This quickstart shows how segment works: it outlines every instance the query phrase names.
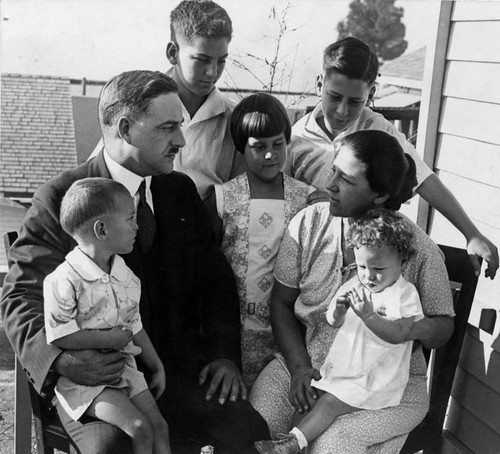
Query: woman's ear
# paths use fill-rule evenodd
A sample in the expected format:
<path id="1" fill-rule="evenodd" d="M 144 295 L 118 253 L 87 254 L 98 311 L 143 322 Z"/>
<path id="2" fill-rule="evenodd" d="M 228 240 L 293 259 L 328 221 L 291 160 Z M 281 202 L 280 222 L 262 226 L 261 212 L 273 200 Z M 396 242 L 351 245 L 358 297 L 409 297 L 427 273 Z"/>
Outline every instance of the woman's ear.
<path id="1" fill-rule="evenodd" d="M 166 56 L 170 64 L 175 65 L 177 64 L 178 52 L 178 47 L 176 43 L 172 41 L 170 41 L 167 45 L 166 52 Z"/>
<path id="2" fill-rule="evenodd" d="M 385 202 L 389 199 L 390 195 L 389 193 L 383 193 L 385 194 L 380 194 L 375 197 L 374 202 L 374 204 L 378 205 L 383 206 Z"/>
<path id="3" fill-rule="evenodd" d="M 316 94 L 317 96 L 321 96 L 323 84 L 324 77 L 323 74 L 319 74 L 316 79 Z"/>
<path id="4" fill-rule="evenodd" d="M 98 240 L 102 240 L 106 238 L 107 233 L 106 228 L 106 226 L 104 222 L 100 220 L 96 220 L 93 227 L 94 234 Z"/>
<path id="5" fill-rule="evenodd" d="M 130 132 L 131 123 L 129 119 L 126 117 L 121 117 L 118 121 L 117 125 L 118 133 L 121 139 L 125 140 L 126 142 L 130 144 L 131 143 Z"/>

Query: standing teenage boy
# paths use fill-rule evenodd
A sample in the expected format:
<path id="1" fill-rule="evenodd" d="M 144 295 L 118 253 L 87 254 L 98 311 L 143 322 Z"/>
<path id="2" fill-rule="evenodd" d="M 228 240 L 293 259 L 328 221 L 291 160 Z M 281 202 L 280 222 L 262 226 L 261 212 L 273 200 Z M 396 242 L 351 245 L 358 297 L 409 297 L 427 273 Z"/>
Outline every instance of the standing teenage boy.
<path id="1" fill-rule="evenodd" d="M 245 165 L 239 154 L 235 152 L 229 129 L 229 118 L 234 105 L 232 101 L 225 97 L 215 85 L 222 74 L 228 57 L 228 48 L 232 35 L 232 23 L 226 11 L 211 0 L 183 0 L 171 13 L 170 19 L 171 41 L 167 44 L 166 55 L 172 67 L 167 74 L 177 82 L 179 89 L 179 96 L 182 102 L 184 119 L 183 132 L 186 139 L 186 146 L 181 149 L 174 161 L 174 169 L 185 173 L 193 179 L 203 200 L 207 198 L 209 191 L 213 185 L 225 182 L 244 171 Z"/>
<path id="2" fill-rule="evenodd" d="M 58 376 L 67 377 L 75 383 L 94 386 L 117 383 L 122 374 L 126 357 L 118 351 L 88 350 L 62 350 L 46 343 L 42 286 L 44 278 L 60 264 L 77 243 L 60 227 L 59 213 L 62 197 L 74 181 L 89 177 L 111 178 L 123 184 L 134 199 L 139 215 L 138 237 L 150 243 L 143 248 L 136 243 L 131 253 L 123 256 L 127 265 L 141 281 L 140 311 L 143 324 L 166 369 L 166 391 L 157 404 L 170 426 L 173 452 L 198 453 L 204 444 L 214 444 L 218 453 L 249 453 L 254 452 L 252 441 L 269 436 L 265 422 L 244 398 L 247 394 L 238 367 L 240 360 L 240 323 L 238 297 L 232 271 L 213 238 L 204 207 L 192 181 L 182 173 L 172 171 L 174 157 L 185 144 L 181 129 L 182 111 L 175 81 L 160 72 L 130 71 L 115 77 L 104 86 L 99 102 L 99 117 L 105 148 L 95 156 L 75 169 L 63 173 L 38 188 L 9 255 L 9 272 L 5 280 L 0 307 L 6 333 L 32 384 L 38 392 L 51 395 Z M 82 454 L 131 452 L 129 439 L 113 426 L 87 417 L 72 421 L 59 405 L 58 410 L 64 426 Z M 176 446 L 176 439 L 190 440 L 189 446 Z"/>

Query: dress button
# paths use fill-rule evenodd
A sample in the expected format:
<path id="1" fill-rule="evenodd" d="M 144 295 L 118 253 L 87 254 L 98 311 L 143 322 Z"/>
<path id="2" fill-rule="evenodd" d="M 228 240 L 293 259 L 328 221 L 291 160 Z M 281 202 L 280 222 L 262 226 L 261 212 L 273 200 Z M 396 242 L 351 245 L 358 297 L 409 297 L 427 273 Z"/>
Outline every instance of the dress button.
<path id="1" fill-rule="evenodd" d="M 107 283 L 109 282 L 109 275 L 106 274 L 102 276 L 102 282 Z"/>

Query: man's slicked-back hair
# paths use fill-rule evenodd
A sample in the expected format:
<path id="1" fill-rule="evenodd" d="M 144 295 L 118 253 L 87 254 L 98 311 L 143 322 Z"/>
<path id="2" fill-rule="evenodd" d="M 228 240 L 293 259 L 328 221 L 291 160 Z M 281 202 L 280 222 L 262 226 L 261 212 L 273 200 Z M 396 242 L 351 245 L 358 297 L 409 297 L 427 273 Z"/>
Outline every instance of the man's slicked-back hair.
<path id="1" fill-rule="evenodd" d="M 60 222 L 64 231 L 70 235 L 74 234 L 90 221 L 94 220 L 103 215 L 117 210 L 117 197 L 120 195 L 131 196 L 128 190 L 120 183 L 111 179 L 94 177 L 96 178 L 87 178 L 75 181 L 67 191 L 61 202 L 60 215 Z"/>
<path id="2" fill-rule="evenodd" d="M 249 137 L 262 138 L 272 137 L 284 133 L 287 145 L 290 141 L 291 137 L 291 124 L 286 110 L 282 103 L 275 97 L 267 93 L 256 93 L 245 98 L 240 101 L 231 114 L 230 127 L 231 133 L 235 147 L 240 153 L 244 153 L 245 148 Z"/>
<path id="3" fill-rule="evenodd" d="M 99 102 L 99 121 L 102 129 L 114 125 L 119 118 L 125 116 L 133 120 L 137 120 L 147 112 L 151 101 L 160 95 L 178 92 L 177 84 L 173 79 L 158 71 L 137 70 L 133 71 L 124 72 L 114 77 L 105 84 L 101 91 Z"/>
<path id="4" fill-rule="evenodd" d="M 324 50 L 323 57 L 323 70 L 327 78 L 333 71 L 352 79 L 358 79 L 368 83 L 370 86 L 374 83 L 378 75 L 379 65 L 378 59 L 374 51 L 365 42 L 353 37 L 347 37 L 330 45 Z"/>
<path id="5" fill-rule="evenodd" d="M 226 38 L 230 41 L 233 33 L 232 22 L 226 10 L 211 0 L 183 0 L 173 9 L 170 15 L 170 19 L 171 41 L 178 42 L 178 39 L 183 39 L 192 44 L 197 37 L 206 38 Z"/>

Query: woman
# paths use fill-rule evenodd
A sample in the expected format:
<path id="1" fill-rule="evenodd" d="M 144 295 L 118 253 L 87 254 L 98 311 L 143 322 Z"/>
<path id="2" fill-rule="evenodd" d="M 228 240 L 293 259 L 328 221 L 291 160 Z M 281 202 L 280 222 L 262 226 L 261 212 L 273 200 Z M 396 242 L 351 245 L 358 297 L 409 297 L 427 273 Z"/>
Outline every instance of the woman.
<path id="1" fill-rule="evenodd" d="M 282 241 L 275 268 L 275 285 L 271 299 L 271 320 L 275 339 L 282 354 L 270 363 L 255 382 L 250 398 L 251 402 L 269 423 L 271 436 L 290 431 L 295 410 L 300 413 L 310 410 L 318 396 L 311 384 L 314 369 L 319 369 L 325 358 L 337 332 L 328 325 L 324 315 L 329 301 L 342 284 L 354 275 L 353 252 L 345 247 L 345 235 L 351 221 L 373 208 L 383 207 L 397 210 L 410 195 L 415 181 L 415 167 L 412 159 L 405 154 L 395 138 L 382 131 L 359 131 L 343 138 L 333 164 L 331 177 L 327 187 L 330 201 L 313 205 L 303 210 L 291 221 Z M 418 251 L 409 261 L 403 276 L 417 288 L 426 318 L 413 324 L 408 340 L 416 340 L 420 342 L 411 359 L 409 381 L 399 406 L 381 410 L 362 410 L 340 418 L 310 446 L 310 454 L 358 454 L 370 452 L 395 453 L 403 444 L 406 436 L 424 417 L 428 407 L 426 388 L 426 364 L 419 344 L 432 348 L 446 342 L 453 330 L 453 307 L 446 270 L 438 248 L 417 226 L 413 225 L 414 235 L 413 248 Z"/>

